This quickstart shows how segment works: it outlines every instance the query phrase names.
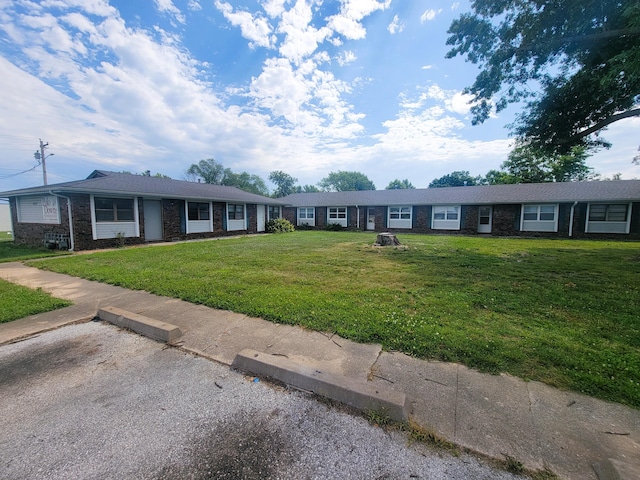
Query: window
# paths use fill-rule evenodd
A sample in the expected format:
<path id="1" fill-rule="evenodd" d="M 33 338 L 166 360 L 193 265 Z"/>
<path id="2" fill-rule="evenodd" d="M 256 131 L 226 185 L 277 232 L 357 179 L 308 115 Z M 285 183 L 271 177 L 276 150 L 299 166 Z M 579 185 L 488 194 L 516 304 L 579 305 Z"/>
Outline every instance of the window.
<path id="1" fill-rule="evenodd" d="M 626 222 L 627 218 L 628 204 L 591 204 L 589 207 L 589 222 Z"/>
<path id="2" fill-rule="evenodd" d="M 228 219 L 231 220 L 244 220 L 244 205 L 240 204 L 228 204 Z"/>
<path id="3" fill-rule="evenodd" d="M 444 205 L 442 206 L 434 206 L 432 213 L 432 223 L 431 228 L 435 230 L 459 230 L 461 222 L 461 205 Z"/>
<path id="4" fill-rule="evenodd" d="M 347 217 L 347 211 L 346 207 L 330 207 L 329 210 L 329 219 L 331 220 L 335 220 L 346 219 Z"/>
<path id="5" fill-rule="evenodd" d="M 188 202 L 188 220 L 192 221 L 201 220 L 210 220 L 210 203 L 206 203 Z"/>
<path id="6" fill-rule="evenodd" d="M 396 206 L 394 207 L 389 207 L 388 214 L 388 228 L 412 228 L 412 206 Z"/>
<path id="7" fill-rule="evenodd" d="M 631 209 L 631 204 L 603 204 L 589 204 L 586 226 L 586 233 L 615 233 L 628 234 L 630 230 L 631 217 L 630 213 Z"/>
<path id="8" fill-rule="evenodd" d="M 525 205 L 523 212 L 523 219 L 526 221 L 555 221 L 555 213 L 556 209 L 555 205 Z"/>
<path id="9" fill-rule="evenodd" d="M 538 205 L 523 205 L 522 210 L 521 231 L 558 232 L 558 218 L 557 214 L 558 208 L 558 204 L 540 204 Z"/>
<path id="10" fill-rule="evenodd" d="M 442 220 L 457 221 L 459 217 L 459 206 L 434 206 L 434 212 L 433 216 L 434 220 Z"/>
<path id="11" fill-rule="evenodd" d="M 398 220 L 402 219 L 404 220 L 411 219 L 411 207 L 407 206 L 403 206 L 401 207 L 390 207 L 390 211 L 389 215 L 391 220 Z"/>
<path id="12" fill-rule="evenodd" d="M 94 197 L 96 222 L 134 222 L 134 208 L 133 199 L 111 198 Z"/>
<path id="13" fill-rule="evenodd" d="M 313 220 L 314 219 L 314 215 L 315 209 L 312 207 L 303 207 L 298 209 L 298 215 L 299 219 L 303 220 L 305 219 L 309 219 Z"/>
<path id="14" fill-rule="evenodd" d="M 17 197 L 17 208 L 18 222 L 23 223 L 58 224 L 60 224 L 60 211 L 58 203 L 58 198 L 54 196 L 37 196 L 33 197 Z"/>
<path id="15" fill-rule="evenodd" d="M 268 209 L 268 220 L 271 220 L 280 218 L 280 207 L 278 206 L 269 206 Z"/>

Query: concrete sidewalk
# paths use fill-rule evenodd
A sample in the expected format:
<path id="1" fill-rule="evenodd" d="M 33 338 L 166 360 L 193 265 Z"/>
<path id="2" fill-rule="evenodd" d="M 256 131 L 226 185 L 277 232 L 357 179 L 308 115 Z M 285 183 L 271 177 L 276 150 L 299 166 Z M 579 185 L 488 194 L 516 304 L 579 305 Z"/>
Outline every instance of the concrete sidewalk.
<path id="1" fill-rule="evenodd" d="M 177 342 L 181 348 L 230 366 L 238 354 L 247 349 L 287 359 L 306 368 L 352 379 L 355 384 L 367 383 L 375 387 L 405 393 L 410 402 L 410 419 L 447 440 L 476 452 L 502 460 L 510 456 L 532 470 L 549 470 L 566 479 L 640 479 L 640 411 L 635 409 L 570 392 L 556 390 L 537 382 L 528 382 L 506 375 L 486 375 L 456 364 L 422 361 L 399 353 L 383 352 L 379 345 L 358 344 L 338 337 L 266 321 L 168 298 L 39 270 L 17 263 L 0 264 L 0 278 L 32 288 L 41 288 L 57 297 L 72 300 L 74 306 L 0 325 L 0 345 L 70 323 L 91 319 L 103 307 L 112 307 L 180 327 L 183 335 Z"/>

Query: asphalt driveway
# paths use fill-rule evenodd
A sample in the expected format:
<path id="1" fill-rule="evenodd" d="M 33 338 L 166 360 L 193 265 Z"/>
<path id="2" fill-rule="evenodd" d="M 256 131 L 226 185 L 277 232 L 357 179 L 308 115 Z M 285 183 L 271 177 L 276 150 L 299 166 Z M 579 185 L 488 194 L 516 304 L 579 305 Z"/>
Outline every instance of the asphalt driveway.
<path id="1" fill-rule="evenodd" d="M 21 342 L 0 347 L 0 476 L 4 479 L 74 478 L 163 479 L 175 478 L 258 479 L 280 478 L 285 479 L 518 479 L 471 456 L 455 457 L 419 444 L 409 445 L 405 435 L 373 427 L 364 419 L 318 402 L 305 394 L 270 385 L 242 375 L 216 363 L 183 352 L 107 324 L 92 322 L 58 329 Z"/>

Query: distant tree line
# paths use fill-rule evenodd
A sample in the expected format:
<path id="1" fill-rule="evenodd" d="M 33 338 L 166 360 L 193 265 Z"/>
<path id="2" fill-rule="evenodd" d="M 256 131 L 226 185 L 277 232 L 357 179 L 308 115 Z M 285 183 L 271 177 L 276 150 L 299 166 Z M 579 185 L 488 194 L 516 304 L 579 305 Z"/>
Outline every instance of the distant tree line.
<path id="1" fill-rule="evenodd" d="M 469 171 L 455 171 L 431 181 L 428 188 L 527 183 L 562 182 L 592 180 L 600 178 L 586 162 L 588 157 L 587 148 L 575 147 L 569 154 L 544 154 L 528 145 L 516 145 L 498 170 L 491 170 L 484 175 L 472 176 Z M 275 190 L 270 193 L 264 180 L 259 176 L 245 172 L 237 173 L 225 167 L 214 159 L 208 158 L 191 165 L 186 171 L 186 180 L 219 185 L 232 186 L 256 194 L 278 198 L 297 193 L 340 191 L 375 190 L 376 186 L 365 174 L 355 171 L 332 171 L 315 185 L 298 185 L 298 179 L 280 170 L 270 172 L 268 180 L 275 185 Z M 414 189 L 413 184 L 407 179 L 396 179 L 387 184 L 386 189 Z M 617 174 L 612 179 L 619 179 L 621 174 Z M 142 175 L 151 175 L 148 171 Z M 167 177 L 159 174 L 154 175 Z"/>

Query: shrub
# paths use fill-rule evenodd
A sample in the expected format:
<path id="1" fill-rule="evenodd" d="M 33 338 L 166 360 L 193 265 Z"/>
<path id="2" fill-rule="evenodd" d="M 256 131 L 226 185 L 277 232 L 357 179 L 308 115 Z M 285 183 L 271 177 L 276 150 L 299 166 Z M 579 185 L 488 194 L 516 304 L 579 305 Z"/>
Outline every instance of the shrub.
<path id="1" fill-rule="evenodd" d="M 338 223 L 329 223 L 325 228 L 326 230 L 331 231 L 342 231 L 343 229 L 342 225 L 341 225 Z"/>
<path id="2" fill-rule="evenodd" d="M 266 229 L 267 233 L 282 233 L 293 232 L 295 229 L 292 223 L 285 219 L 280 218 L 278 219 L 273 219 L 266 223 Z"/>
<path id="3" fill-rule="evenodd" d="M 297 226 L 296 229 L 299 230 L 314 230 L 315 228 L 307 223 L 303 223 L 303 224 Z"/>

